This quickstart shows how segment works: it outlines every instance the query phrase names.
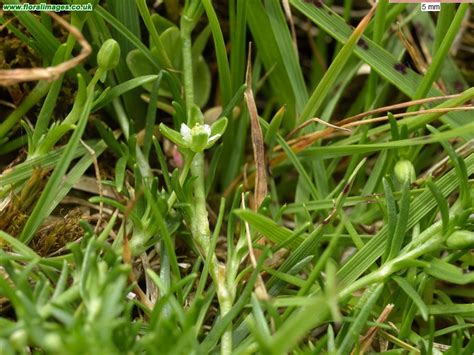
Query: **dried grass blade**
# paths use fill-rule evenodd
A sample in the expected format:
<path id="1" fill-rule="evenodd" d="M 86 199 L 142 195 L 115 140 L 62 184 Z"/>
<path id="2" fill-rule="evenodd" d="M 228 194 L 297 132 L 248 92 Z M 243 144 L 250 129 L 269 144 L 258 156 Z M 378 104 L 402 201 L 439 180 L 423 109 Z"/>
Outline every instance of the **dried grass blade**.
<path id="1" fill-rule="evenodd" d="M 264 143 L 262 131 L 259 122 L 257 108 L 256 106 L 252 89 L 251 49 L 249 46 L 249 51 L 247 64 L 246 81 L 247 87 L 244 94 L 249 112 L 251 124 L 251 134 L 253 151 L 256 168 L 254 201 L 254 208 L 256 211 L 267 194 L 267 180 L 265 164 Z"/>

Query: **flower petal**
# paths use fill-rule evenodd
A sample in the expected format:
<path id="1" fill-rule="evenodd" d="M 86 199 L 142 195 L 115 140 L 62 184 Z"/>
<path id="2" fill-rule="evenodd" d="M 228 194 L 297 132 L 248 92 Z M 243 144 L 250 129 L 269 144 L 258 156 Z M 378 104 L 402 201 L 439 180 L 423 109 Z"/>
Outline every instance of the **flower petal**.
<path id="1" fill-rule="evenodd" d="M 192 139 L 191 132 L 191 130 L 186 124 L 182 123 L 180 128 L 180 132 L 183 138 L 186 142 L 190 143 Z"/>

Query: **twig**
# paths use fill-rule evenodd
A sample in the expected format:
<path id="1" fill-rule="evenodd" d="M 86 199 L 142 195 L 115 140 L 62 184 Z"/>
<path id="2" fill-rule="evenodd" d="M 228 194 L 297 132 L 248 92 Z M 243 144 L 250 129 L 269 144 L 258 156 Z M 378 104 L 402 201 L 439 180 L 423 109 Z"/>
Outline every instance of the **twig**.
<path id="1" fill-rule="evenodd" d="M 92 48 L 79 30 L 54 13 L 50 12 L 45 12 L 63 27 L 71 33 L 82 47 L 82 49 L 78 56 L 75 57 L 56 66 L 43 68 L 23 68 L 4 70 L 0 70 L 0 85 L 5 86 L 9 86 L 23 82 L 42 80 L 54 81 L 62 74 L 78 65 L 92 53 Z"/>
<path id="2" fill-rule="evenodd" d="M 375 326 L 372 326 L 363 337 L 361 340 L 361 346 L 359 350 L 359 354 L 364 354 L 364 352 L 368 349 L 371 344 L 373 340 L 373 339 L 378 331 L 379 327 Z M 384 323 L 395 306 L 392 304 L 388 304 L 384 309 L 377 319 L 375 323 Z M 354 354 L 354 351 L 351 353 Z"/>
<path id="3" fill-rule="evenodd" d="M 286 137 L 287 139 L 292 136 L 294 135 L 302 129 L 308 126 L 312 123 L 316 122 L 332 128 L 344 131 L 351 133 L 351 130 L 348 129 L 343 127 L 332 124 L 321 119 L 316 117 L 313 117 L 297 127 L 289 133 Z"/>
<path id="4" fill-rule="evenodd" d="M 288 0 L 282 0 L 282 6 L 286 17 L 290 25 L 291 32 L 293 45 L 295 52 L 296 56 L 298 56 L 297 36 L 296 34 L 295 25 L 293 19 L 292 13 L 291 12 L 291 8 L 289 4 Z"/>
<path id="5" fill-rule="evenodd" d="M 469 106 L 453 107 L 447 108 L 431 109 L 395 114 L 394 113 L 393 117 L 398 118 L 430 113 L 441 113 L 457 111 L 467 111 L 474 110 L 474 106 L 468 105 Z M 353 122 L 346 124 L 341 127 L 352 127 L 372 123 L 384 121 L 388 119 L 388 116 L 383 116 L 361 121 Z"/>

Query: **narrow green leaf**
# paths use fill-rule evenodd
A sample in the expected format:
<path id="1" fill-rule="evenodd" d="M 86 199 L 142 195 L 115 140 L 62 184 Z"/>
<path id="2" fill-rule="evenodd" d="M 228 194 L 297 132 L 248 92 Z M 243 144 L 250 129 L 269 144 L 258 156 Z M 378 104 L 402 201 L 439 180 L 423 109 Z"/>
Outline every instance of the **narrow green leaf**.
<path id="1" fill-rule="evenodd" d="M 259 232 L 266 236 L 270 240 L 276 243 L 283 243 L 293 234 L 290 230 L 284 227 L 277 225 L 274 221 L 269 218 L 263 216 L 253 211 L 247 210 L 238 209 L 233 211 L 238 217 L 248 223 Z M 288 248 L 294 249 L 298 247 L 301 243 L 303 239 L 299 238 L 295 240 L 288 244 Z"/>
<path id="2" fill-rule="evenodd" d="M 148 158 L 150 152 L 154 130 L 156 118 L 157 105 L 156 104 L 158 97 L 158 93 L 161 82 L 162 77 L 161 72 L 154 82 L 146 115 L 145 124 L 145 133 L 143 147 L 143 152 L 145 157 Z"/>
<path id="3" fill-rule="evenodd" d="M 391 242 L 390 247 L 390 251 L 387 260 L 390 260 L 398 256 L 403 244 L 405 238 L 407 227 L 408 219 L 410 208 L 409 181 L 406 181 L 402 188 L 402 196 L 400 202 L 399 212 L 397 222 Z"/>
<path id="4" fill-rule="evenodd" d="M 474 302 L 469 304 L 452 304 L 432 305 L 428 306 L 428 311 L 430 315 L 446 315 L 450 316 L 457 315 L 464 315 L 470 317 L 474 317 Z"/>
<path id="5" fill-rule="evenodd" d="M 18 253 L 31 259 L 40 259 L 40 256 L 32 249 L 17 239 L 11 236 L 3 231 L 0 230 L 0 239 L 4 240 L 7 243 Z"/>
<path id="6" fill-rule="evenodd" d="M 399 64 L 398 60 L 390 53 L 367 37 L 363 36 L 364 41 L 368 44 L 368 49 L 360 48 L 357 45 L 352 52 L 368 64 L 382 77 L 387 80 L 411 98 L 415 97 L 415 93 L 421 82 L 422 77 L 411 69 L 407 68 L 401 72 L 395 69 L 395 65 Z M 324 5 L 321 7 L 317 7 L 303 0 L 288 0 L 294 7 L 330 35 L 340 42 L 346 43 L 352 32 L 348 24 L 338 15 L 331 11 Z M 452 112 L 443 116 L 442 120 L 448 123 L 454 127 L 462 126 L 471 122 L 470 113 Z M 436 96 L 440 96 L 442 93 L 435 89 L 431 89 L 428 94 L 429 97 Z M 471 138 L 474 134 L 469 134 Z"/>
<path id="7" fill-rule="evenodd" d="M 329 94 L 333 87 L 333 84 L 336 80 L 354 51 L 357 43 L 361 37 L 370 20 L 370 17 L 365 17 L 359 24 L 357 28 L 353 31 L 344 45 L 332 61 L 330 66 L 306 103 L 298 119 L 299 124 L 305 122 L 315 115 L 321 110 L 321 106 Z"/>
<path id="8" fill-rule="evenodd" d="M 101 97 L 93 103 L 92 111 L 96 111 L 102 108 L 113 101 L 116 98 L 134 89 L 143 85 L 151 82 L 158 79 L 158 75 L 145 75 L 128 80 L 115 86 L 108 91 L 105 96 Z"/>
<path id="9" fill-rule="evenodd" d="M 415 100 L 425 97 L 428 93 L 433 84 L 438 77 L 445 59 L 448 55 L 448 53 L 455 38 L 458 33 L 465 14 L 469 6 L 468 2 L 460 5 L 453 20 L 451 22 L 449 28 L 446 33 L 443 33 L 442 40 L 439 48 L 435 48 L 435 54 L 421 82 L 412 97 Z M 419 106 L 416 105 L 409 108 L 408 112 L 413 112 L 417 110 Z"/>
<path id="10" fill-rule="evenodd" d="M 231 101 L 232 93 L 232 87 L 230 69 L 223 36 L 217 16 L 210 0 L 203 0 L 202 2 L 208 17 L 213 37 L 218 67 L 220 87 L 222 94 L 223 107 Z"/>
<path id="11" fill-rule="evenodd" d="M 400 287 L 411 299 L 417 307 L 424 320 L 427 321 L 428 319 L 428 309 L 426 305 L 420 296 L 417 292 L 404 278 L 397 276 L 393 276 L 392 278 Z"/>
<path id="12" fill-rule="evenodd" d="M 430 263 L 430 267 L 425 268 L 425 272 L 430 275 L 438 279 L 452 283 L 462 285 L 466 285 L 470 283 L 474 282 L 474 272 L 464 273 L 463 270 L 451 264 L 441 260 L 437 259 L 433 259 Z"/>
<path id="13" fill-rule="evenodd" d="M 359 302 L 357 306 L 357 310 L 354 314 L 355 318 L 351 324 L 348 330 L 346 335 L 338 348 L 337 354 L 345 354 L 349 353 L 354 344 L 358 342 L 360 334 L 361 334 L 363 329 L 366 324 L 369 317 L 384 287 L 384 284 L 376 284 L 368 288 L 364 293 Z"/>
<path id="14" fill-rule="evenodd" d="M 446 234 L 448 232 L 449 222 L 449 207 L 447 202 L 438 188 L 433 182 L 431 178 L 431 177 L 426 181 L 427 185 L 437 202 L 441 216 L 442 222 L 443 227 L 442 225 L 443 234 Z"/>
<path id="15" fill-rule="evenodd" d="M 129 158 L 128 156 L 123 156 L 118 159 L 118 160 L 115 167 L 115 182 L 116 188 L 119 193 L 122 192 L 123 186 L 125 179 L 126 170 L 127 162 Z"/>

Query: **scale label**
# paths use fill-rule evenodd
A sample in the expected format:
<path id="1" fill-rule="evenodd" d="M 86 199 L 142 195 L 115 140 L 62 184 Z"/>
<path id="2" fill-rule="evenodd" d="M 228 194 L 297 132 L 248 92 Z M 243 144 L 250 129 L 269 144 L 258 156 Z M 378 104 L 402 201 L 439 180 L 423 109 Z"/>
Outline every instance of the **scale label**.
<path id="1" fill-rule="evenodd" d="M 420 3 L 421 12 L 439 12 L 441 9 L 441 3 L 439 2 L 424 2 Z"/>

